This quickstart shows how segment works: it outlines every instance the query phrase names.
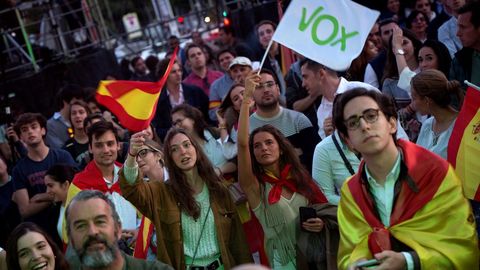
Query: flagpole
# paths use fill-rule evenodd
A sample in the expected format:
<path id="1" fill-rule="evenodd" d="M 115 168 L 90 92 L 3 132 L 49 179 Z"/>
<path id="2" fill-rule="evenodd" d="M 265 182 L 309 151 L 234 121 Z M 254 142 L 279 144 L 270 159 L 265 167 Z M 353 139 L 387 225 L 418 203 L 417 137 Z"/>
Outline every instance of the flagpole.
<path id="1" fill-rule="evenodd" d="M 478 86 L 466 80 L 464 82 L 466 85 L 471 87 L 479 91 L 480 91 L 480 86 Z"/>
<path id="2" fill-rule="evenodd" d="M 273 37 L 269 42 L 269 43 L 264 54 L 258 70 L 257 75 L 260 75 L 260 72 L 262 68 L 268 54 L 270 49 L 273 42 Z"/>

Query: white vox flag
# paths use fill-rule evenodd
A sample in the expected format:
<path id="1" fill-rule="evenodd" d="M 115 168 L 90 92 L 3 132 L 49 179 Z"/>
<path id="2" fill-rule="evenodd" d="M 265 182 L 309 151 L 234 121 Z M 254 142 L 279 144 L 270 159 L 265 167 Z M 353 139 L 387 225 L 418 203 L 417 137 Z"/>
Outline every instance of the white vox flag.
<path id="1" fill-rule="evenodd" d="M 378 11 L 372 10 L 349 0 L 293 0 L 290 4 L 279 24 L 274 34 L 273 39 L 279 43 L 305 56 L 334 70 L 341 71 L 348 69 L 352 60 L 356 58 L 362 51 L 364 44 L 373 25 L 380 14 Z"/>

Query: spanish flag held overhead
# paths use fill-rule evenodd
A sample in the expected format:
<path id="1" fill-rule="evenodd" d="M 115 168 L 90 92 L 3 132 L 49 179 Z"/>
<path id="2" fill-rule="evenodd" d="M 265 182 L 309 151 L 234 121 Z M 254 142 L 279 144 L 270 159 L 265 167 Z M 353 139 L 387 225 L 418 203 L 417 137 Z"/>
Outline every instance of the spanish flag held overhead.
<path id="1" fill-rule="evenodd" d="M 97 91 L 96 96 L 97 101 L 111 111 L 118 119 L 123 126 L 131 131 L 136 132 L 146 129 L 150 124 L 155 114 L 158 100 L 161 91 L 171 70 L 175 60 L 178 47 L 177 47 L 171 57 L 167 70 L 160 80 L 156 82 L 145 82 L 120 80 L 116 81 L 100 81 Z"/>
<path id="2" fill-rule="evenodd" d="M 449 141 L 447 153 L 447 158 L 454 168 L 458 176 L 462 181 L 465 195 L 468 199 L 480 201 L 480 168 L 478 160 L 480 156 L 480 88 L 470 86 L 467 90 L 463 105 L 459 113 Z"/>

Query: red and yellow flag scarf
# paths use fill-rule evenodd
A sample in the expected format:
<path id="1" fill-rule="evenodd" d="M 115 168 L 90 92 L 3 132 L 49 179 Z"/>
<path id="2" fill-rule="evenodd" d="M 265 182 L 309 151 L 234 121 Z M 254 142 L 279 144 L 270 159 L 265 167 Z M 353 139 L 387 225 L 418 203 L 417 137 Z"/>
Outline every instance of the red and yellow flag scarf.
<path id="1" fill-rule="evenodd" d="M 146 129 L 149 125 L 155 115 L 158 100 L 161 91 L 173 66 L 178 48 L 176 48 L 171 58 L 165 73 L 161 79 L 157 82 L 149 82 L 127 81 L 120 80 L 118 81 L 101 81 L 97 89 L 96 98 L 98 102 L 110 110 L 119 120 L 123 126 L 131 131 L 136 132 Z"/>
<path id="2" fill-rule="evenodd" d="M 468 87 L 462 108 L 458 115 L 456 122 L 449 141 L 448 147 L 447 160 L 451 163 L 460 179 L 463 181 L 465 197 L 472 200 L 480 201 L 480 173 L 478 159 L 480 156 L 480 90 Z"/>
<path id="3" fill-rule="evenodd" d="M 406 181 L 401 182 L 401 190 L 395 202 L 390 219 L 390 227 L 385 227 L 375 214 L 373 202 L 361 178 L 364 168 L 364 162 L 360 165 L 358 173 L 353 176 L 343 185 L 339 207 L 338 216 L 341 238 L 338 257 L 339 269 L 345 269 L 354 262 L 363 258 L 372 258 L 373 254 L 390 249 L 390 235 L 415 250 L 419 257 L 422 269 L 478 269 L 479 256 L 473 216 L 469 204 L 462 194 L 462 186 L 452 167 L 444 160 L 428 151 L 409 142 L 399 140 L 399 146 L 403 153 L 404 162 L 408 170 L 408 174 L 413 180 L 419 191 L 418 194 L 411 190 Z"/>
<path id="4" fill-rule="evenodd" d="M 266 171 L 262 177 L 263 181 L 272 184 L 272 188 L 268 195 L 268 200 L 269 204 L 273 204 L 279 201 L 282 193 L 282 188 L 285 187 L 289 189 L 293 192 L 297 192 L 297 186 L 292 180 L 291 172 L 290 172 L 292 165 L 288 163 L 282 170 L 280 174 L 280 178 L 278 178 L 270 172 Z M 328 201 L 317 185 L 311 180 L 309 183 L 309 188 L 312 192 L 314 196 L 308 196 L 305 194 L 299 193 L 308 198 L 310 204 L 325 203 Z"/>
<path id="5" fill-rule="evenodd" d="M 154 227 L 153 223 L 149 219 L 144 216 L 143 215 L 140 225 L 137 237 L 134 251 L 133 256 L 136 258 L 142 259 L 146 259 L 148 254 L 148 250 L 151 245 L 151 238 L 153 237 Z M 157 254 L 156 249 L 157 248 L 151 250 L 155 253 L 155 256 Z"/>

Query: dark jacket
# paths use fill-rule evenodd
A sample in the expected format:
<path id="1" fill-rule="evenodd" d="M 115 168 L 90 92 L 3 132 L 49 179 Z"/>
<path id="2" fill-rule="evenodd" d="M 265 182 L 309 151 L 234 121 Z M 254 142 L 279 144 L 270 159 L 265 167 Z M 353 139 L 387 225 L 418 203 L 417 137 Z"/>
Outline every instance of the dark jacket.
<path id="1" fill-rule="evenodd" d="M 154 223 L 157 236 L 157 259 L 170 265 L 177 269 L 186 269 L 181 223 L 181 211 L 175 198 L 170 190 L 168 182 L 144 182 L 139 173 L 139 175 L 134 185 L 131 185 L 126 182 L 122 169 L 119 174 L 119 180 L 121 189 L 124 197 L 128 200 L 143 214 Z M 251 254 L 249 249 L 240 219 L 236 210 L 236 206 L 232 200 L 227 189 L 223 188 L 224 199 L 217 198 L 213 196 L 210 197 L 210 203 L 214 219 L 218 242 L 224 269 L 228 270 L 237 265 L 252 262 Z"/>
<path id="2" fill-rule="evenodd" d="M 152 123 L 156 130 L 161 140 L 163 141 L 168 131 L 172 125 L 171 113 L 172 107 L 167 91 L 166 87 L 164 87 L 161 93 L 159 98 L 155 115 Z M 183 92 L 185 103 L 197 108 L 202 112 L 204 117 L 207 122 L 209 122 L 208 115 L 209 98 L 203 91 L 203 90 L 195 86 L 182 83 Z"/>
<path id="3" fill-rule="evenodd" d="M 451 64 L 450 73 L 450 79 L 459 81 L 464 87 L 465 90 L 466 88 L 463 80 L 471 80 L 472 70 L 472 61 L 474 49 L 465 47 L 460 50 L 456 52 Z"/>
<path id="4" fill-rule="evenodd" d="M 320 233 L 313 233 L 301 230 L 298 230 L 299 234 L 297 237 L 297 269 L 322 270 L 320 269 L 337 270 L 337 255 L 340 237 L 339 233 L 337 217 L 337 206 L 329 204 L 316 204 L 311 206 L 317 211 L 317 217 L 321 218 L 325 225 L 323 229 Z"/>

